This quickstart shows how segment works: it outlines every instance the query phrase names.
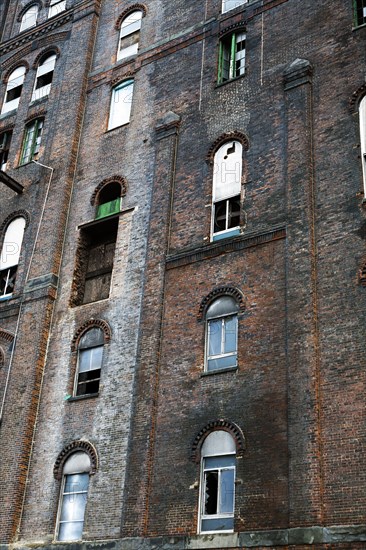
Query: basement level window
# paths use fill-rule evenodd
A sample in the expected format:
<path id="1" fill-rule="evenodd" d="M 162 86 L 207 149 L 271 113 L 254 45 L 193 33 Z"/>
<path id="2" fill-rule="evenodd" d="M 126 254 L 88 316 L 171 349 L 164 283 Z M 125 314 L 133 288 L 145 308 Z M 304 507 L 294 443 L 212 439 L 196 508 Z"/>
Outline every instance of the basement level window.
<path id="1" fill-rule="evenodd" d="M 355 26 L 358 26 L 366 24 L 366 0 L 353 0 L 354 4 Z"/>

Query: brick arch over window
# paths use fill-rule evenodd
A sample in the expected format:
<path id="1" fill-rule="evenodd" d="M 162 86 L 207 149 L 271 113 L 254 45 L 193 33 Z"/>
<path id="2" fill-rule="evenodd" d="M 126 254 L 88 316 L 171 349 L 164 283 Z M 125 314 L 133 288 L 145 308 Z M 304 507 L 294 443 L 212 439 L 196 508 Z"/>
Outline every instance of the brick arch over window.
<path id="1" fill-rule="evenodd" d="M 28 10 L 29 9 L 34 6 L 38 6 L 40 10 L 44 6 L 40 0 L 34 0 L 29 2 L 21 9 L 21 10 L 18 15 L 17 20 L 20 23 L 23 16 Z"/>
<path id="2" fill-rule="evenodd" d="M 219 37 L 221 38 L 225 36 L 227 34 L 229 34 L 235 31 L 240 31 L 245 32 L 247 23 L 246 21 L 241 21 L 241 22 L 233 24 L 227 27 L 226 27 L 219 32 Z"/>
<path id="3" fill-rule="evenodd" d="M 11 222 L 15 219 L 19 217 L 23 217 L 25 220 L 25 228 L 26 230 L 28 226 L 30 221 L 30 215 L 28 211 L 26 210 L 19 210 L 13 212 L 5 218 L 5 220 L 1 223 L 0 228 L 0 233 L 4 231 Z"/>
<path id="4" fill-rule="evenodd" d="M 15 62 L 10 65 L 5 72 L 3 76 L 2 81 L 6 85 L 10 75 L 17 69 L 21 67 L 25 67 L 25 73 L 26 75 L 29 70 L 29 65 L 27 61 L 21 61 Z M 6 65 L 4 64 L 2 68 L 5 69 Z"/>
<path id="5" fill-rule="evenodd" d="M 247 137 L 244 133 L 237 131 L 232 131 L 226 133 L 222 135 L 214 141 L 209 150 L 207 155 L 206 160 L 209 164 L 213 164 L 215 155 L 219 148 L 223 145 L 228 141 L 237 140 L 242 144 L 244 150 L 249 150 L 249 141 Z"/>
<path id="6" fill-rule="evenodd" d="M 233 286 L 221 286 L 216 288 L 203 298 L 200 305 L 197 317 L 199 321 L 203 320 L 207 309 L 211 302 L 221 296 L 230 296 L 234 298 L 237 302 L 241 311 L 245 310 L 244 309 L 244 297 L 241 291 L 237 288 Z"/>
<path id="7" fill-rule="evenodd" d="M 119 16 L 116 22 L 115 26 L 116 30 L 119 30 L 122 22 L 129 14 L 134 12 L 137 11 L 141 11 L 142 13 L 142 17 L 145 17 L 147 13 L 147 10 L 145 5 L 137 3 L 130 6 L 123 11 Z"/>
<path id="8" fill-rule="evenodd" d="M 98 199 L 101 191 L 108 185 L 115 182 L 119 183 L 121 190 L 121 197 L 125 196 L 127 192 L 127 182 L 125 178 L 119 175 L 115 175 L 105 179 L 100 183 L 98 185 L 95 189 L 93 193 L 90 201 L 93 206 L 98 203 Z"/>
<path id="9" fill-rule="evenodd" d="M 104 335 L 104 342 L 109 343 L 111 336 L 111 330 L 109 324 L 105 321 L 101 319 L 90 319 L 80 326 L 77 331 L 76 331 L 71 344 L 71 348 L 73 352 L 76 352 L 78 348 L 79 342 L 84 333 L 93 328 L 99 328 L 103 331 Z"/>
<path id="10" fill-rule="evenodd" d="M 68 445 L 61 451 L 56 460 L 54 467 L 53 472 L 55 479 L 62 480 L 63 468 L 66 461 L 70 456 L 76 452 L 85 452 L 89 456 L 91 463 L 91 469 L 89 473 L 91 475 L 95 474 L 98 469 L 99 464 L 97 452 L 94 446 L 90 442 L 81 440 L 75 440 Z"/>
<path id="11" fill-rule="evenodd" d="M 61 53 L 60 49 L 56 46 L 52 45 L 42 50 L 36 57 L 33 63 L 32 68 L 35 69 L 37 68 L 42 59 L 48 56 L 52 55 L 56 55 L 57 60 L 59 58 Z"/>
<path id="12" fill-rule="evenodd" d="M 361 100 L 366 94 L 366 83 L 362 84 L 357 90 L 354 91 L 350 99 L 350 107 L 352 112 L 357 112 L 358 110 L 359 104 Z"/>
<path id="13" fill-rule="evenodd" d="M 237 451 L 237 456 L 243 456 L 245 449 L 245 437 L 240 427 L 236 424 L 227 420 L 219 419 L 208 423 L 196 436 L 191 447 L 191 460 L 196 463 L 200 463 L 201 453 L 201 449 L 205 439 L 211 432 L 220 430 L 228 432 L 234 439 Z"/>
<path id="14" fill-rule="evenodd" d="M 12 343 L 14 339 L 14 335 L 10 332 L 4 329 L 0 329 L 0 341 L 4 343 Z"/>

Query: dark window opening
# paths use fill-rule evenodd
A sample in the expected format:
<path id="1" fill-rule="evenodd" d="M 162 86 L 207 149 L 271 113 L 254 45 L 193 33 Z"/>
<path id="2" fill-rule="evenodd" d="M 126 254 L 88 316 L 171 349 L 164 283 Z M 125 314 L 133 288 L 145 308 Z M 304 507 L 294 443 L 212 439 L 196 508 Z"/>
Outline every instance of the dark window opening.
<path id="1" fill-rule="evenodd" d="M 43 87 L 47 85 L 52 83 L 53 77 L 53 71 L 51 71 L 37 78 L 36 87 L 34 88 L 38 89 Z"/>
<path id="2" fill-rule="evenodd" d="M 8 158 L 11 140 L 12 136 L 12 132 L 8 131 L 0 135 L 0 170 L 5 171 L 7 167 Z"/>
<path id="3" fill-rule="evenodd" d="M 214 208 L 214 233 L 228 230 L 240 226 L 240 195 L 238 196 L 229 198 L 215 203 Z"/>
<path id="4" fill-rule="evenodd" d="M 23 145 L 20 163 L 22 165 L 37 159 L 40 148 L 43 129 L 43 119 L 37 119 L 26 126 L 25 136 L 23 141 Z"/>
<path id="5" fill-rule="evenodd" d="M 7 91 L 6 98 L 6 102 L 8 102 L 18 98 L 20 98 L 22 90 L 22 85 L 19 85 Z"/>
<path id="6" fill-rule="evenodd" d="M 355 20 L 356 27 L 361 25 L 366 24 L 366 0 L 354 0 Z"/>
<path id="7" fill-rule="evenodd" d="M 0 298 L 10 295 L 14 292 L 15 282 L 17 270 L 17 266 L 14 266 L 7 269 L 0 271 Z"/>
<path id="8" fill-rule="evenodd" d="M 218 83 L 220 84 L 238 77 L 245 73 L 246 34 L 243 32 L 239 32 L 228 35 L 221 39 L 220 44 L 218 78 Z"/>
<path id="9" fill-rule="evenodd" d="M 96 214 L 96 218 L 102 218 L 119 212 L 121 205 L 121 185 L 117 182 L 113 182 L 103 188 L 100 193 L 98 203 Z"/>
<path id="10" fill-rule="evenodd" d="M 204 513 L 207 515 L 217 514 L 218 490 L 218 471 L 213 471 L 211 472 L 207 472 L 206 477 L 206 483 L 205 504 Z"/>

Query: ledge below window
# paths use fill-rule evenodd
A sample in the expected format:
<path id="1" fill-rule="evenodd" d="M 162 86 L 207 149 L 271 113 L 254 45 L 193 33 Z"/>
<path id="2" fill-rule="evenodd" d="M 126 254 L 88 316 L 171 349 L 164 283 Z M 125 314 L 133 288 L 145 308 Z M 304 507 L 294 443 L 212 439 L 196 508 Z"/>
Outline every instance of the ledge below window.
<path id="1" fill-rule="evenodd" d="M 72 402 L 86 399 L 99 397 L 99 392 L 96 393 L 88 394 L 77 396 L 72 396 L 67 399 L 68 402 Z"/>
<path id="2" fill-rule="evenodd" d="M 218 374 L 220 374 L 230 372 L 234 372 L 238 370 L 238 366 L 234 366 L 236 367 L 229 367 L 215 370 L 207 371 L 202 372 L 200 375 L 202 377 Z"/>

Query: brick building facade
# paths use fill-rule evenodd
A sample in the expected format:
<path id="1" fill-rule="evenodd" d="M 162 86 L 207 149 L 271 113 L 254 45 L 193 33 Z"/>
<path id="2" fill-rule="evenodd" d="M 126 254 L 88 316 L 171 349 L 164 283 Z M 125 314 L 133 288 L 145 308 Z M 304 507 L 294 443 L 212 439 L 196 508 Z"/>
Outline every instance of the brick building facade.
<path id="1" fill-rule="evenodd" d="M 365 204 L 366 168 L 365 0 L 334 0 L 170 0 L 14 0 L 0 4 L 0 192 L 0 444 L 0 549 L 20 548 L 131 549 L 265 548 L 366 549 L 364 350 L 366 298 Z"/>

